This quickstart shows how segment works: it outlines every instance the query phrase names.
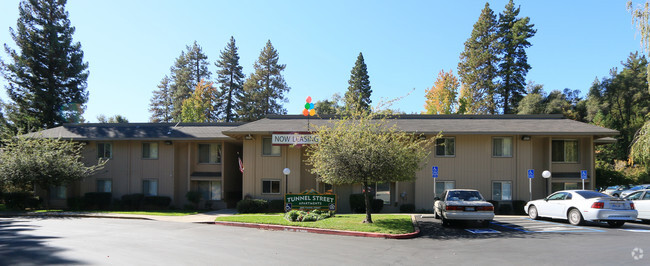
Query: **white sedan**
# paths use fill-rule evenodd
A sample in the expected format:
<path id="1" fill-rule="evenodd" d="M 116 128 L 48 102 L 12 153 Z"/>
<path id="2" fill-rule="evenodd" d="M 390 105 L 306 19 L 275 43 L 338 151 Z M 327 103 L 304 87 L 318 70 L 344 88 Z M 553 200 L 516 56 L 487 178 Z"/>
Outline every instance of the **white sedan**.
<path id="1" fill-rule="evenodd" d="M 434 214 L 435 218 L 441 219 L 444 226 L 450 225 L 450 220 L 473 220 L 482 221 L 483 226 L 487 226 L 494 217 L 494 208 L 492 204 L 486 201 L 477 190 L 467 189 L 451 189 L 443 192 L 441 199 L 434 202 Z"/>
<path id="2" fill-rule="evenodd" d="M 623 199 L 615 198 L 602 193 L 588 190 L 566 190 L 556 192 L 543 199 L 536 200 L 528 202 L 524 207 L 524 211 L 528 214 L 531 219 L 537 219 L 540 217 L 544 217 L 562 219 L 566 219 L 573 225 L 581 225 L 585 221 L 602 222 L 606 222 L 612 227 L 619 227 L 628 221 L 635 221 L 637 217 L 638 213 L 632 201 Z"/>
<path id="3" fill-rule="evenodd" d="M 645 222 L 650 222 L 650 189 L 643 190 L 636 191 L 624 198 L 626 199 L 632 200 L 634 204 L 635 208 L 638 212 L 638 216 L 637 218 L 642 220 Z"/>

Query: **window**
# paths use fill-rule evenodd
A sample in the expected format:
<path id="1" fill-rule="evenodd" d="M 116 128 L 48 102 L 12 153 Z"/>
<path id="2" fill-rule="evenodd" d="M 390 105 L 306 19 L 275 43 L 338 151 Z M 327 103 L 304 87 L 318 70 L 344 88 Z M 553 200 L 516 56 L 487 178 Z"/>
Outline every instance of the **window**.
<path id="1" fill-rule="evenodd" d="M 626 197 L 626 199 L 631 200 L 639 200 L 643 194 L 642 190 L 637 192 L 633 193 Z"/>
<path id="2" fill-rule="evenodd" d="M 280 180 L 262 180 L 262 193 L 265 194 L 280 194 Z"/>
<path id="3" fill-rule="evenodd" d="M 647 191 L 643 197 L 643 200 L 650 200 L 650 193 L 648 192 Z"/>
<path id="4" fill-rule="evenodd" d="M 206 164 L 217 164 L 221 163 L 221 145 L 216 143 L 212 143 L 210 144 L 198 144 L 199 158 L 199 163 Z"/>
<path id="5" fill-rule="evenodd" d="M 512 157 L 512 137 L 496 137 L 494 138 L 493 139 L 493 157 Z"/>
<path id="6" fill-rule="evenodd" d="M 446 156 L 450 157 L 455 156 L 455 139 L 450 137 L 445 137 L 447 138 L 441 138 L 436 140 L 436 156 L 440 156 L 444 157 Z"/>
<path id="7" fill-rule="evenodd" d="M 384 183 L 376 183 L 375 186 L 375 198 L 383 200 L 383 201 L 385 205 L 389 205 L 390 203 L 390 183 L 386 182 Z"/>
<path id="8" fill-rule="evenodd" d="M 493 185 L 492 192 L 492 200 L 499 201 L 512 200 L 512 182 L 510 181 L 495 181 L 491 184 Z"/>
<path id="9" fill-rule="evenodd" d="M 280 156 L 281 154 L 281 147 L 279 146 L 274 146 L 273 147 L 271 138 L 263 138 L 263 144 L 262 155 L 269 156 Z"/>
<path id="10" fill-rule="evenodd" d="M 440 195 L 446 190 L 455 188 L 455 182 L 453 181 L 436 181 L 436 195 Z"/>
<path id="11" fill-rule="evenodd" d="M 143 180 L 143 192 L 144 196 L 157 196 L 158 194 L 158 181 L 156 180 Z"/>
<path id="12" fill-rule="evenodd" d="M 322 193 L 333 193 L 333 186 L 332 184 L 322 183 L 323 182 L 319 183 L 319 192 Z"/>
<path id="13" fill-rule="evenodd" d="M 55 186 L 50 188 L 50 198 L 56 200 L 62 200 L 67 198 L 67 190 L 66 186 Z"/>
<path id="14" fill-rule="evenodd" d="M 158 143 L 142 143 L 142 158 L 145 159 L 158 159 Z"/>
<path id="15" fill-rule="evenodd" d="M 203 199 L 210 200 L 221 200 L 221 181 L 198 181 L 198 191 L 201 195 Z"/>
<path id="16" fill-rule="evenodd" d="M 96 181 L 97 188 L 96 191 L 99 192 L 112 192 L 112 180 L 104 180 L 100 179 Z"/>
<path id="17" fill-rule="evenodd" d="M 578 140 L 552 140 L 552 162 L 571 163 L 578 163 Z"/>
<path id="18" fill-rule="evenodd" d="M 579 187 L 577 182 L 566 182 L 568 183 L 560 182 L 553 182 L 551 186 L 552 190 L 552 192 L 554 192 L 562 190 L 569 190 L 578 189 Z"/>
<path id="19" fill-rule="evenodd" d="M 97 143 L 97 149 L 98 153 L 97 157 L 99 158 L 108 159 L 112 158 L 112 144 L 110 143 Z"/>

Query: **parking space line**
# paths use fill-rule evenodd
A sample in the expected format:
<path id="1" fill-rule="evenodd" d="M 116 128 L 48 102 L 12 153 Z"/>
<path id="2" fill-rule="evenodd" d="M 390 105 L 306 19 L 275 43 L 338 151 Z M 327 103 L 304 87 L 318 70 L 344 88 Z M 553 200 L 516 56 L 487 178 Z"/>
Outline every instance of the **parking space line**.
<path id="1" fill-rule="evenodd" d="M 523 218 L 519 219 L 501 219 L 493 221 L 492 224 L 519 231 L 524 232 L 530 233 L 543 232 L 560 232 L 564 233 L 571 232 L 605 232 L 605 231 L 597 229 L 588 228 L 579 226 L 561 224 L 554 222 L 533 220 L 529 218 Z M 502 223 L 506 221 L 510 221 L 511 222 Z"/>

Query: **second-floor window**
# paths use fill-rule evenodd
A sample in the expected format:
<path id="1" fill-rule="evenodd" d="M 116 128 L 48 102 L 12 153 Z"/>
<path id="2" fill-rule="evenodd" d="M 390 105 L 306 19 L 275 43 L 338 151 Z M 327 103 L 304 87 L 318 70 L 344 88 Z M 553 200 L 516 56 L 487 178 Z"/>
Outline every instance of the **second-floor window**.
<path id="1" fill-rule="evenodd" d="M 494 137 L 493 140 L 493 157 L 512 157 L 512 137 Z"/>
<path id="2" fill-rule="evenodd" d="M 262 143 L 263 144 L 262 151 L 262 155 L 267 156 L 280 156 L 281 154 L 281 147 L 279 146 L 273 146 L 272 143 L 272 139 L 270 138 L 263 138 Z"/>
<path id="3" fill-rule="evenodd" d="M 145 159 L 158 159 L 158 143 L 142 143 L 142 158 Z"/>
<path id="4" fill-rule="evenodd" d="M 112 158 L 112 144 L 110 143 L 97 143 L 97 153 L 98 151 L 97 157 L 99 158 L 108 159 Z"/>
<path id="5" fill-rule="evenodd" d="M 437 139 L 436 142 L 436 156 L 445 157 L 451 157 L 455 156 L 455 139 L 452 137 L 442 137 L 444 138 Z"/>
<path id="6" fill-rule="evenodd" d="M 221 163 L 221 145 L 216 143 L 211 143 L 209 144 L 198 144 L 199 158 L 199 163 L 206 164 L 217 164 Z"/>
<path id="7" fill-rule="evenodd" d="M 552 162 L 569 163 L 578 163 L 578 140 L 552 140 Z"/>

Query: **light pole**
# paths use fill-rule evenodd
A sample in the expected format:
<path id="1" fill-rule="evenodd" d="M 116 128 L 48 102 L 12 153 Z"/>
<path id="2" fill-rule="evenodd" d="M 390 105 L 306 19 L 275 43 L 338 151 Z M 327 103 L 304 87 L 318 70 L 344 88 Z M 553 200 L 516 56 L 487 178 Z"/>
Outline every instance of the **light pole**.
<path id="1" fill-rule="evenodd" d="M 551 172 L 548 170 L 544 170 L 542 173 L 542 177 L 546 179 L 550 178 L 551 176 Z M 548 189 L 548 181 L 547 184 L 547 194 L 549 194 Z"/>
<path id="2" fill-rule="evenodd" d="M 285 176 L 285 194 L 288 194 L 288 175 L 289 175 L 291 171 L 289 168 L 285 168 L 284 167 L 283 172 Z"/>

